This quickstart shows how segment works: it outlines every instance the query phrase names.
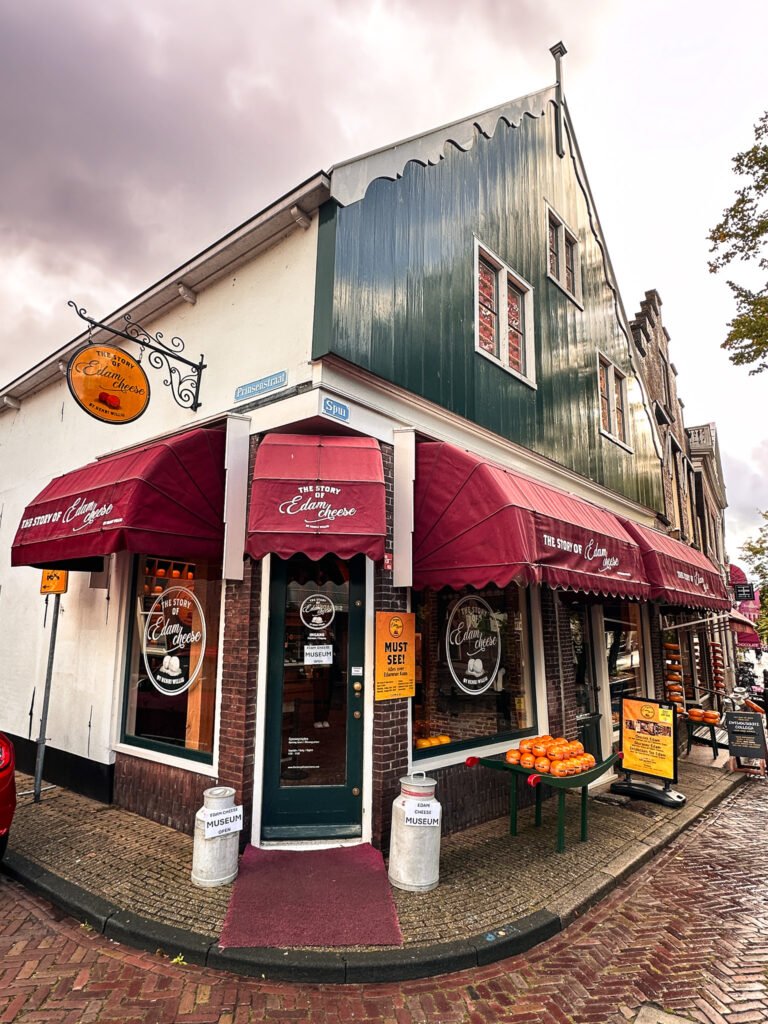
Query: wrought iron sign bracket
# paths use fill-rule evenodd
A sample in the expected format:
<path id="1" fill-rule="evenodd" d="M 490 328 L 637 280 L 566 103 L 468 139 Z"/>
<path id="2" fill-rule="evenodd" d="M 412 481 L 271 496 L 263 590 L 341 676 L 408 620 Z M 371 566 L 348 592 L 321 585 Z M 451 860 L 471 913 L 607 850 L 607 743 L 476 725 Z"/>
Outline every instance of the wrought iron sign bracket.
<path id="1" fill-rule="evenodd" d="M 203 354 L 196 363 L 182 355 L 185 347 L 183 340 L 175 335 L 166 343 L 162 331 L 153 336 L 137 323 L 133 322 L 129 313 L 123 316 L 127 329 L 122 330 L 100 322 L 87 315 L 87 310 L 79 307 L 72 299 L 67 304 L 74 309 L 77 315 L 89 325 L 90 329 L 103 330 L 113 335 L 136 343 L 149 352 L 148 361 L 151 367 L 165 371 L 166 375 L 163 384 L 170 388 L 174 399 L 179 406 L 194 412 L 201 406 L 199 396 L 202 374 L 206 367 Z M 180 369 L 175 363 L 181 363 L 187 370 Z"/>

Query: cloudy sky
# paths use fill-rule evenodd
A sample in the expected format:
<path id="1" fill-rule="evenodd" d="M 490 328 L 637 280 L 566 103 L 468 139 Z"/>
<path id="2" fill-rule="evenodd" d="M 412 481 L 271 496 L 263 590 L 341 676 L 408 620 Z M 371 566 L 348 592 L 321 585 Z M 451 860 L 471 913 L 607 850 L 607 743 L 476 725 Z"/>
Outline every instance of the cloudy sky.
<path id="1" fill-rule="evenodd" d="M 768 378 L 732 366 L 719 346 L 734 308 L 724 281 L 707 273 L 707 234 L 733 196 L 732 155 L 752 144 L 754 124 L 768 104 L 765 41 L 768 31 L 768 4 L 755 0 L 517 0 L 283 0 L 276 5 L 252 0 L 107 0 L 0 0 L 0 384 L 5 384 L 80 332 L 67 300 L 72 297 L 98 317 L 106 314 L 307 177 L 349 157 L 542 88 L 555 80 L 549 47 L 561 39 L 566 45 L 565 90 L 627 312 L 633 316 L 646 289 L 659 291 L 688 425 L 717 421 L 730 503 L 727 541 L 732 558 L 768 506 Z"/>

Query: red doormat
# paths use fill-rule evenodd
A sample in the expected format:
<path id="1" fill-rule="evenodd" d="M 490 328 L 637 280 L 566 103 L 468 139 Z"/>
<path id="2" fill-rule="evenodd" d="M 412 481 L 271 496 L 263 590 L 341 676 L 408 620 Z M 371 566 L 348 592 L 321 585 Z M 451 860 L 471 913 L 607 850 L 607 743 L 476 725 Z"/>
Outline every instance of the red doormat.
<path id="1" fill-rule="evenodd" d="M 367 845 L 319 850 L 287 851 L 247 847 L 242 857 L 219 943 L 221 947 L 326 947 L 372 945 L 402 945 L 403 940 L 381 852 Z"/>

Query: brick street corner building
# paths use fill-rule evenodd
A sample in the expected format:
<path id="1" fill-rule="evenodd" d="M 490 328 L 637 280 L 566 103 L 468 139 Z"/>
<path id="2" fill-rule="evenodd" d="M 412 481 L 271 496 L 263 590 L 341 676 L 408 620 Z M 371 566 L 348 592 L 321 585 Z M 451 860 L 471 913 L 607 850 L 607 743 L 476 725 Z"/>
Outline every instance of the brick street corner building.
<path id="1" fill-rule="evenodd" d="M 625 316 L 559 76 L 558 84 L 315 174 L 106 318 L 94 337 L 135 357 L 141 347 L 120 330 L 127 322 L 205 353 L 192 402 L 149 367 L 150 400 L 140 417 L 117 419 L 123 384 L 119 358 L 88 361 L 99 420 L 73 402 L 59 368 L 90 342 L 84 332 L 1 391 L 0 440 L 4 459 L 0 637 L 5 653 L 1 726 L 13 736 L 24 769 L 35 761 L 27 723 L 39 720 L 51 616 L 44 622 L 39 571 L 68 569 L 51 682 L 46 777 L 189 833 L 206 787 L 231 785 L 244 809 L 243 843 L 370 842 L 386 851 L 399 778 L 421 769 L 436 779 L 446 833 L 505 813 L 506 782 L 466 767 L 467 757 L 500 755 L 527 737 L 565 735 L 603 761 L 616 749 L 622 698 L 668 698 L 680 706 L 718 707 L 734 676 L 723 536 L 724 485 L 713 424 L 685 430 L 658 292 L 648 291 L 633 322 Z M 408 696 L 376 692 L 376 612 L 413 616 L 414 669 Z"/>

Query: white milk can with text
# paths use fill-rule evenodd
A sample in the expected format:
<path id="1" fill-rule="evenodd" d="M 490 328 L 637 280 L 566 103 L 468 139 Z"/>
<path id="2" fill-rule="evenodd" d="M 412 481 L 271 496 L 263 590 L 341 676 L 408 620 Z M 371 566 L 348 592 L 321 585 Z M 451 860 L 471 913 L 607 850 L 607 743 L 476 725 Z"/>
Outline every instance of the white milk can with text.
<path id="1" fill-rule="evenodd" d="M 441 806 L 435 797 L 436 780 L 428 777 L 421 771 L 400 779 L 401 791 L 393 803 L 389 866 L 389 882 L 399 889 L 416 892 L 426 892 L 437 886 L 439 877 L 440 842 L 441 834 Z"/>

